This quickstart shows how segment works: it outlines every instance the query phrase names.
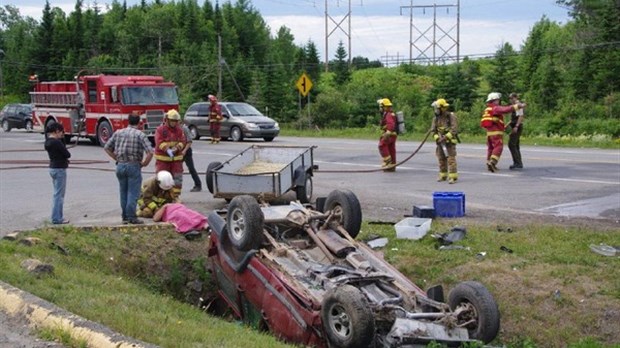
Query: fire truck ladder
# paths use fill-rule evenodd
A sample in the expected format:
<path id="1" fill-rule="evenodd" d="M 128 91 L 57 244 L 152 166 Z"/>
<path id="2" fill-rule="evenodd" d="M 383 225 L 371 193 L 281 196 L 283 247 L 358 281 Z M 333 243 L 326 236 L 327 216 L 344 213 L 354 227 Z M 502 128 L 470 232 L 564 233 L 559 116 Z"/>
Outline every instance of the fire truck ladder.
<path id="1" fill-rule="evenodd" d="M 63 107 L 72 108 L 78 107 L 79 103 L 79 94 L 76 92 L 30 92 L 31 98 L 32 103 L 36 106 L 43 107 Z"/>

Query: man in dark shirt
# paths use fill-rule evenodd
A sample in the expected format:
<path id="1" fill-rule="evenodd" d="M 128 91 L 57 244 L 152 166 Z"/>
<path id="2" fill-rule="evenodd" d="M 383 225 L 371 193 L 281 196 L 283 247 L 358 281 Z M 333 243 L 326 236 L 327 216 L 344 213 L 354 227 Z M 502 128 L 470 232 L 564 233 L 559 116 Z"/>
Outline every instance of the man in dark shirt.
<path id="1" fill-rule="evenodd" d="M 150 162 L 153 156 L 153 149 L 146 135 L 136 128 L 140 120 L 140 116 L 136 114 L 130 114 L 128 117 L 129 126 L 114 133 L 104 147 L 104 151 L 116 162 L 116 175 L 119 182 L 120 194 L 120 203 L 122 210 L 122 220 L 123 224 L 141 224 L 144 222 L 136 217 L 137 200 L 139 198 L 142 180 L 141 168 L 147 166 Z"/>
<path id="2" fill-rule="evenodd" d="M 67 170 L 71 155 L 62 140 L 64 137 L 64 128 L 61 123 L 51 122 L 46 127 L 46 134 L 45 149 L 47 152 L 50 160 L 49 171 L 53 184 L 53 197 L 51 219 L 52 224 L 66 224 L 70 221 L 63 218 L 63 211 L 64 199 L 66 190 Z"/>

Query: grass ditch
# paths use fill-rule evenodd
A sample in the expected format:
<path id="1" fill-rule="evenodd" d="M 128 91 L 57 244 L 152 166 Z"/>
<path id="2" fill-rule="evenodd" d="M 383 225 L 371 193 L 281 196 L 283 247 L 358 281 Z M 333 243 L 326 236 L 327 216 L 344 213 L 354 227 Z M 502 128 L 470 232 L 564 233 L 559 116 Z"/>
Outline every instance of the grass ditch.
<path id="1" fill-rule="evenodd" d="M 24 232 L 18 238 L 35 237 L 41 240 L 31 247 L 16 241 L 0 240 L 0 279 L 79 315 L 107 326 L 125 335 L 164 347 L 289 347 L 268 334 L 255 331 L 232 320 L 224 320 L 206 313 L 197 306 L 200 297 L 206 297 L 213 293 L 205 264 L 208 242 L 206 238 L 188 242 L 170 228 L 160 226 L 82 229 L 67 226 Z M 395 239 L 393 226 L 364 224 L 358 240 L 378 236 L 389 237 L 389 244 L 380 250 L 386 259 L 423 289 L 441 283 L 447 291 L 462 280 L 478 280 L 487 286 L 499 304 L 502 320 L 500 335 L 493 344 L 509 347 L 619 347 L 620 341 L 617 328 L 620 321 L 620 258 L 601 256 L 590 251 L 589 244 L 620 245 L 620 232 L 616 230 L 594 230 L 584 227 L 535 224 L 518 226 L 512 233 L 498 232 L 495 225 L 473 225 L 464 220 L 434 219 L 432 232 L 447 232 L 456 222 L 466 225 L 468 231 L 466 239 L 456 243 L 470 249 L 438 250 L 435 240 L 429 236 L 417 241 Z M 30 257 L 55 265 L 53 275 L 37 277 L 26 273 L 19 264 Z M 66 333 L 47 330 L 45 335 L 73 346 L 84 347 L 84 343 L 66 338 Z M 512 253 L 500 250 L 501 245 L 510 248 Z M 477 257 L 478 252 L 487 252 L 484 257 Z"/>

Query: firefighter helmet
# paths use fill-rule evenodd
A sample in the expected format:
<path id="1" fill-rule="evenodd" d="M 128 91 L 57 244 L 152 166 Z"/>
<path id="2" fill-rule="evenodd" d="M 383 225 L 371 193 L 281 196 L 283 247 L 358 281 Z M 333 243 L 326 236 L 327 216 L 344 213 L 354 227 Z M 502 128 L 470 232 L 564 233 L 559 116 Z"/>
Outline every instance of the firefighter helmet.
<path id="1" fill-rule="evenodd" d="M 439 98 L 431 105 L 434 107 L 441 108 L 445 108 L 449 107 L 450 104 L 443 98 Z"/>
<path id="2" fill-rule="evenodd" d="M 174 180 L 171 173 L 167 171 L 161 171 L 157 173 L 157 179 L 159 187 L 163 190 L 167 191 L 173 188 L 174 184 Z"/>
<path id="3" fill-rule="evenodd" d="M 495 92 L 491 92 L 493 93 L 488 94 L 488 96 L 486 100 L 486 102 L 491 102 L 489 101 L 497 100 L 501 99 L 501 93 Z"/>
<path id="4" fill-rule="evenodd" d="M 208 96 L 208 100 L 211 102 L 217 102 L 217 97 L 213 95 L 209 94 Z"/>
<path id="5" fill-rule="evenodd" d="M 381 99 L 380 105 L 383 106 L 392 106 L 392 104 L 390 100 L 391 99 L 386 98 L 382 98 L 384 99 Z"/>
<path id="6" fill-rule="evenodd" d="M 181 119 L 180 115 L 177 110 L 171 109 L 166 114 L 166 118 L 169 120 L 174 120 L 178 121 Z"/>

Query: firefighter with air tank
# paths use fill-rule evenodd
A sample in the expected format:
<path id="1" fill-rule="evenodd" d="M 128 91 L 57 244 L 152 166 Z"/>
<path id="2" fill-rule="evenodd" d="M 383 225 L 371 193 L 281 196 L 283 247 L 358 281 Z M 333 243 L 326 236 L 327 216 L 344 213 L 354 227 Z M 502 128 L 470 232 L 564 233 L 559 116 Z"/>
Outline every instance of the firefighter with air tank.
<path id="1" fill-rule="evenodd" d="M 439 182 L 447 180 L 449 184 L 454 184 L 458 179 L 456 156 L 456 145 L 459 141 L 458 134 L 458 126 L 457 119 L 454 113 L 448 111 L 449 105 L 445 99 L 441 98 L 433 102 L 431 105 L 434 111 L 434 115 L 431 127 L 431 132 L 436 143 L 437 143 L 436 154 L 439 165 L 439 173 L 438 180 Z"/>
<path id="2" fill-rule="evenodd" d="M 395 172 L 396 156 L 396 143 L 398 132 L 398 122 L 397 117 L 393 111 L 391 102 L 389 98 L 384 98 L 377 101 L 380 107 L 381 117 L 380 125 L 382 132 L 378 146 L 379 152 L 382 158 L 382 166 L 385 172 Z"/>

